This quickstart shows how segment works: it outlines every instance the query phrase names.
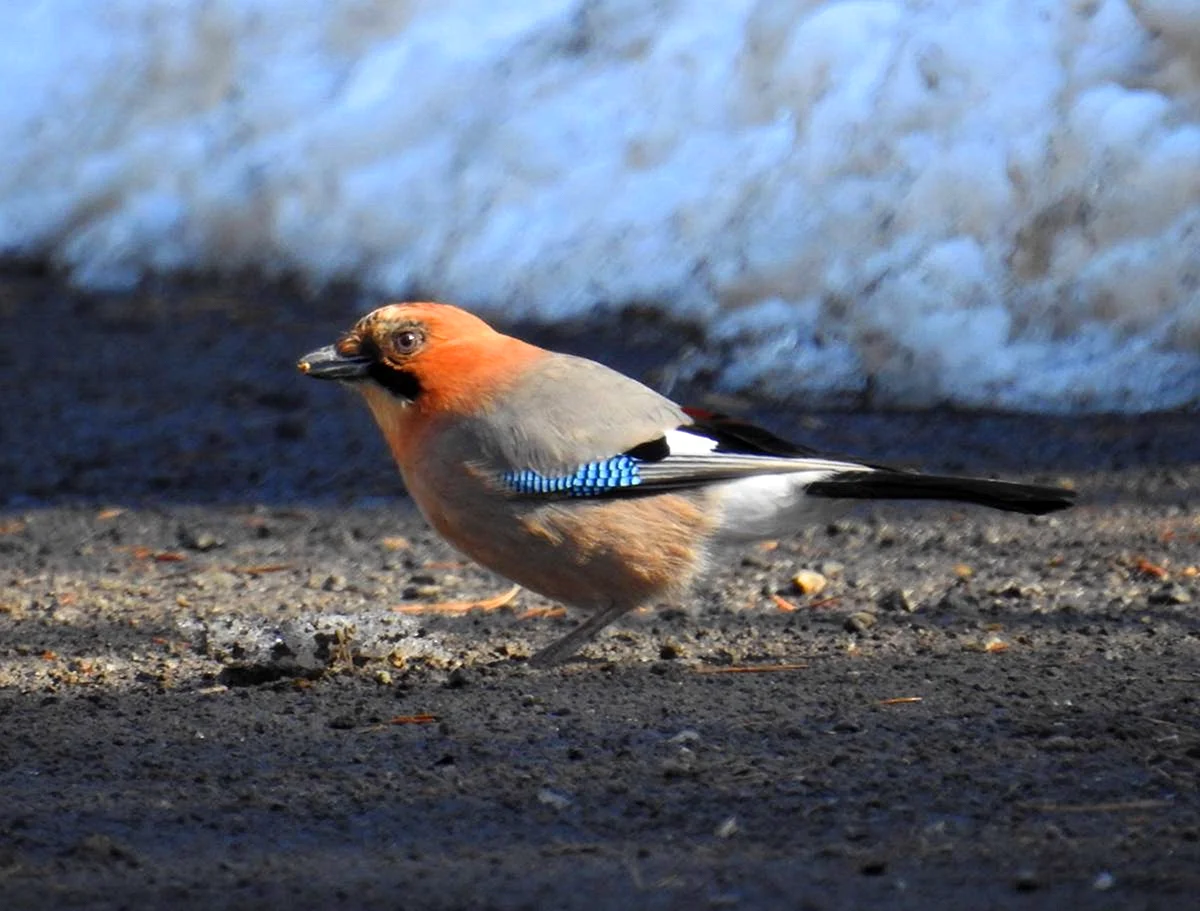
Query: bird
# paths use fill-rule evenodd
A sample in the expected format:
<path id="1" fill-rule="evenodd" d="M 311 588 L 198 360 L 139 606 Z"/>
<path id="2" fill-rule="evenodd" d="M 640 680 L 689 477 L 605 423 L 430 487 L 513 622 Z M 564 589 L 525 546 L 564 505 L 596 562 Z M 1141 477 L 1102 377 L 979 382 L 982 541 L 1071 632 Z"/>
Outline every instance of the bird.
<path id="1" fill-rule="evenodd" d="M 567 659 L 605 627 L 635 607 L 678 600 L 707 567 L 720 545 L 783 537 L 829 515 L 829 507 L 856 500 L 945 500 L 1040 516 L 1072 506 L 1075 494 L 1068 489 L 981 478 L 926 474 L 825 455 L 734 417 L 683 407 L 640 382 L 594 360 L 548 350 L 500 332 L 479 317 L 447 303 L 421 302 L 388 303 L 362 317 L 335 343 L 301 357 L 297 368 L 309 377 L 348 384 L 361 393 L 420 512 L 440 535 L 474 561 L 526 588 L 587 614 L 582 623 L 532 656 L 530 666 L 549 667 Z"/>

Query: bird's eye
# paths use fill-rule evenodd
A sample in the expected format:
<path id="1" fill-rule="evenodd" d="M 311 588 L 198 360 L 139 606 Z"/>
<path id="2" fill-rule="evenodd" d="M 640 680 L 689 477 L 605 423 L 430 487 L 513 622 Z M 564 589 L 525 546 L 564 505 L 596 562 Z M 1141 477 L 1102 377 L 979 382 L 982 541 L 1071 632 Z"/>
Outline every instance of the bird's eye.
<path id="1" fill-rule="evenodd" d="M 401 354 L 410 354 L 416 351 L 420 346 L 423 340 L 421 333 L 413 329 L 406 329 L 395 333 L 392 338 L 392 341 L 395 351 Z"/>

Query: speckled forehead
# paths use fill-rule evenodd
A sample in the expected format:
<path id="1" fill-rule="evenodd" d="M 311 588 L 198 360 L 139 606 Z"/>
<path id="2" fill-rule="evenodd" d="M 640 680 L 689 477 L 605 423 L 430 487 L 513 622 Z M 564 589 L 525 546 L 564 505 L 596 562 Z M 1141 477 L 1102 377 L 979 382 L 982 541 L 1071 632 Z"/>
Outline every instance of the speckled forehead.
<path id="1" fill-rule="evenodd" d="M 487 323 L 468 313 L 452 306 L 423 302 L 398 302 L 380 307 L 363 316 L 337 344 L 338 351 L 346 356 L 378 354 L 385 346 L 388 338 L 403 330 L 416 329 L 429 341 L 437 343 L 440 359 L 447 357 L 445 345 L 497 335 Z M 468 365 L 458 364 L 460 370 Z"/>
<path id="2" fill-rule="evenodd" d="M 415 318 L 410 315 L 406 320 L 403 305 L 389 305 L 377 309 L 362 317 L 355 326 L 353 331 L 363 336 L 369 336 L 382 328 L 391 329 L 401 324 L 418 322 Z"/>
<path id="3" fill-rule="evenodd" d="M 364 343 L 368 345 L 377 344 L 381 337 L 404 328 L 417 327 L 425 328 L 425 323 L 417 314 L 407 313 L 402 305 L 390 305 L 375 310 L 359 319 L 348 333 L 342 338 L 341 347 L 357 348 Z"/>

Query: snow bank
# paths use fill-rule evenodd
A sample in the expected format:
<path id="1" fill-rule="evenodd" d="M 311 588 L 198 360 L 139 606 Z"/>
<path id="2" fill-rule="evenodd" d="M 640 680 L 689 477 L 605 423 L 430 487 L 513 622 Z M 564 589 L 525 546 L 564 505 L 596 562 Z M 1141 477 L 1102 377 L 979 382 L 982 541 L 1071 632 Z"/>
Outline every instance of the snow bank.
<path id="1" fill-rule="evenodd" d="M 1195 407 L 1200 401 L 1200 3 L 1189 0 L 520 0 L 47 0 L 0 6 L 0 254 L 52 260 L 85 287 L 128 287 L 147 273 L 254 268 L 273 274 L 299 273 L 315 284 L 347 278 L 383 296 L 419 289 L 486 311 L 553 320 L 637 301 L 705 327 L 708 342 L 681 369 L 716 369 L 725 386 L 816 403 L 935 404 L 1074 412 Z"/>

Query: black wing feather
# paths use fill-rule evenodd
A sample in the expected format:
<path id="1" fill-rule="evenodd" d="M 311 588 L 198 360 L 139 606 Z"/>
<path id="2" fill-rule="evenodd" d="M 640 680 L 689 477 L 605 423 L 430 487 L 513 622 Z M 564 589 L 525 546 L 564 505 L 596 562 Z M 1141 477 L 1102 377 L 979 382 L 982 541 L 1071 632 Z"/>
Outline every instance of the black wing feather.
<path id="1" fill-rule="evenodd" d="M 809 485 L 805 491 L 809 496 L 851 499 L 874 499 L 937 500 L 969 503 L 997 509 L 1034 515 L 1040 515 L 1064 509 L 1074 505 L 1075 492 L 1062 488 L 976 478 L 960 478 L 882 470 L 876 471 L 845 472 Z"/>
<path id="2" fill-rule="evenodd" d="M 682 429 L 695 430 L 717 442 L 717 452 L 724 452 L 789 457 L 811 457 L 823 455 L 816 450 L 790 441 L 754 424 L 720 413 L 685 406 L 684 412 L 693 419 L 693 425 Z"/>

